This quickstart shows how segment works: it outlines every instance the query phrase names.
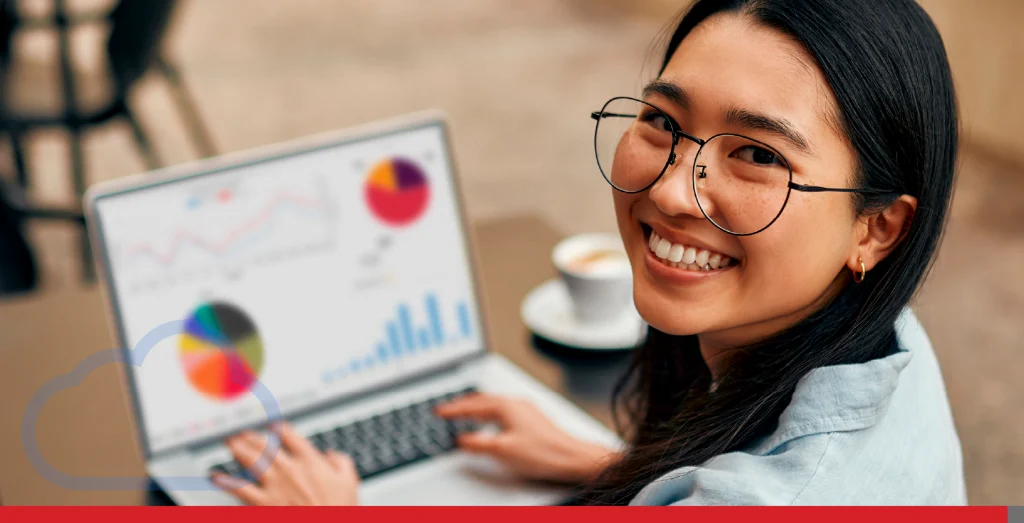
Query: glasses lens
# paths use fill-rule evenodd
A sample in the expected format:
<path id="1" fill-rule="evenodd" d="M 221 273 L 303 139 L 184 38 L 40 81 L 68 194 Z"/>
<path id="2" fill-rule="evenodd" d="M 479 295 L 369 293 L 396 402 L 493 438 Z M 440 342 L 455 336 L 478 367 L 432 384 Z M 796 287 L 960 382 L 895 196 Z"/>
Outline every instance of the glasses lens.
<path id="1" fill-rule="evenodd" d="M 733 135 L 719 135 L 706 142 L 696 157 L 694 165 L 694 187 L 698 203 L 707 217 L 721 228 L 735 234 L 750 234 L 758 232 L 770 225 L 780 214 L 788 198 L 791 171 L 788 162 L 778 151 L 764 143 L 749 138 Z"/>
<path id="2" fill-rule="evenodd" d="M 598 114 L 595 138 L 595 149 L 599 167 L 605 179 L 617 189 L 628 192 L 641 191 L 653 183 L 666 167 L 672 151 L 673 138 L 672 125 L 663 112 L 650 105 L 632 99 L 616 98 L 608 102 Z"/>

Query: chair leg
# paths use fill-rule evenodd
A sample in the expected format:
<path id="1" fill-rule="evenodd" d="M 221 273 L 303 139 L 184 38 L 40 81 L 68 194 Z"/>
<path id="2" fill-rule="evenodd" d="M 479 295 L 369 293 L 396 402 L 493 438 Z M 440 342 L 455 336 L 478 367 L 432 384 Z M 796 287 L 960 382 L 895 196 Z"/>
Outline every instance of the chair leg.
<path id="1" fill-rule="evenodd" d="M 70 130 L 70 147 L 72 167 L 73 189 L 76 197 L 81 205 L 81 199 L 85 194 L 87 187 L 85 176 L 84 154 L 81 137 L 81 129 L 73 126 Z M 83 280 L 90 283 L 96 281 L 96 272 L 87 230 L 83 227 L 80 233 L 80 253 L 82 265 L 82 276 Z"/>
<path id="2" fill-rule="evenodd" d="M 176 67 L 163 57 L 158 57 L 156 61 L 157 66 L 167 79 L 173 91 L 177 104 L 197 150 L 202 157 L 210 157 L 216 154 L 210 134 L 197 109 L 195 102 Z"/>
<path id="3" fill-rule="evenodd" d="M 76 205 L 80 206 L 87 188 L 82 141 L 83 122 L 79 111 L 71 54 L 70 29 L 67 25 L 59 25 L 58 30 L 58 38 L 60 61 L 61 80 L 64 98 L 64 119 L 70 133 L 70 145 L 73 189 L 76 199 Z M 96 274 L 87 230 L 83 227 L 80 233 L 80 250 L 82 266 L 82 279 L 89 284 L 95 281 Z M 56 0 L 54 4 L 58 21 L 67 20 L 68 0 Z"/>
<path id="4" fill-rule="evenodd" d="M 9 133 L 15 166 L 17 182 L 23 189 L 27 189 L 29 184 L 29 177 L 23 140 L 23 135 L 17 131 L 12 129 Z"/>
<path id="5" fill-rule="evenodd" d="M 152 145 L 140 123 L 130 109 L 125 105 L 123 112 L 125 120 L 128 122 L 132 130 L 133 136 L 139 149 L 141 155 L 148 169 L 151 170 L 157 169 L 163 165 L 159 156 Z"/>

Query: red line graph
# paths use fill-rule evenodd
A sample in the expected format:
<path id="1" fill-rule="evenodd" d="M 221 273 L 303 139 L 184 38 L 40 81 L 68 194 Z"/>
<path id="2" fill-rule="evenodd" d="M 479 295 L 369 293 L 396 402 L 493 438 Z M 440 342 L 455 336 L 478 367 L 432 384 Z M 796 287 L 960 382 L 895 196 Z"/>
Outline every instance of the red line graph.
<path id="1" fill-rule="evenodd" d="M 255 216 L 232 229 L 219 240 L 211 241 L 188 230 L 180 229 L 175 231 L 166 252 L 161 253 L 149 243 L 141 243 L 129 246 L 122 250 L 122 256 L 127 258 L 144 255 L 148 256 L 162 265 L 169 265 L 178 255 L 182 247 L 189 244 L 199 247 L 214 255 L 219 255 L 224 253 L 248 235 L 257 231 L 271 220 L 278 210 L 288 205 L 294 205 L 301 208 L 324 212 L 326 206 L 323 201 L 285 192 L 280 192 L 273 197 Z"/>

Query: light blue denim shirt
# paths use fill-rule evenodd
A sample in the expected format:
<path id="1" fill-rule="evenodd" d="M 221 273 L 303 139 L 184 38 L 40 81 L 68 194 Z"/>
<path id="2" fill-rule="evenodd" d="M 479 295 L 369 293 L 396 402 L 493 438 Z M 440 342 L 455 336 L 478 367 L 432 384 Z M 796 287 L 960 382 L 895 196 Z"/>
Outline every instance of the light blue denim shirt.
<path id="1" fill-rule="evenodd" d="M 862 364 L 816 368 L 801 380 L 775 431 L 746 450 L 719 455 L 700 468 L 688 467 L 668 473 L 643 489 L 631 503 L 637 505 L 868 505 L 966 504 L 960 441 L 955 429 L 941 373 L 933 349 L 918 320 L 908 309 L 896 324 L 900 350 L 890 356 Z"/>

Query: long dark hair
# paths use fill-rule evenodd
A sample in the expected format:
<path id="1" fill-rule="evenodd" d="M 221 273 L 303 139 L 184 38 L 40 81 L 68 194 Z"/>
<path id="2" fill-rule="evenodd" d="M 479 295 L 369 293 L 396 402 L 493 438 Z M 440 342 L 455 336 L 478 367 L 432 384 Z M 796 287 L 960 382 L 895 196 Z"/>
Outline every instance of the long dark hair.
<path id="1" fill-rule="evenodd" d="M 957 109 L 952 78 L 942 40 L 930 18 L 913 0 L 698 0 L 683 15 L 668 43 L 662 71 L 684 38 L 698 25 L 716 13 L 734 12 L 798 40 L 817 62 L 837 101 L 839 126 L 852 145 L 858 164 L 853 182 L 861 188 L 887 191 L 889 195 L 853 196 L 856 209 L 862 215 L 886 209 L 900 193 L 917 197 L 918 206 L 904 241 L 859 284 L 847 284 L 831 302 L 809 318 L 770 339 L 734 352 L 711 393 L 711 374 L 701 356 L 696 336 L 671 336 L 651 328 L 646 343 L 637 351 L 629 372 L 616 389 L 616 402 L 629 425 L 627 452 L 586 489 L 582 499 L 595 504 L 627 504 L 641 489 L 666 473 L 684 466 L 700 466 L 719 454 L 745 448 L 772 431 L 801 378 L 813 368 L 867 361 L 888 355 L 894 348 L 894 323 L 925 277 L 941 237 L 952 194 L 958 142 Z"/>

